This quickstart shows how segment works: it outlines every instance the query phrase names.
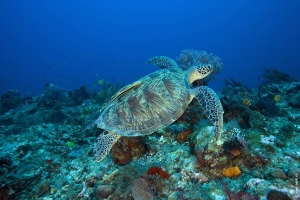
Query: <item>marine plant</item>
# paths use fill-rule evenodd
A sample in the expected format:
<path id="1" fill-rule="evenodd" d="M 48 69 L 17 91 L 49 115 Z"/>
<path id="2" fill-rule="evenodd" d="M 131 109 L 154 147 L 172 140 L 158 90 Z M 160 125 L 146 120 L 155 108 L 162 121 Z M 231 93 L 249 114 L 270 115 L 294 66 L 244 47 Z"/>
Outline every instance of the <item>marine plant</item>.
<path id="1" fill-rule="evenodd" d="M 265 73 L 261 75 L 264 77 L 263 84 L 279 84 L 283 82 L 289 83 L 291 82 L 295 82 L 298 80 L 292 77 L 288 74 L 284 73 L 273 68 L 264 68 Z"/>
<path id="2" fill-rule="evenodd" d="M 243 87 L 248 89 L 247 86 L 238 81 L 237 81 L 232 78 L 228 79 L 230 80 L 225 79 L 224 82 L 225 86 L 234 87 Z"/>
<path id="3" fill-rule="evenodd" d="M 247 135 L 246 133 L 246 138 L 249 142 L 251 145 L 257 145 L 259 144 L 261 140 L 260 133 L 255 131 L 250 131 Z"/>

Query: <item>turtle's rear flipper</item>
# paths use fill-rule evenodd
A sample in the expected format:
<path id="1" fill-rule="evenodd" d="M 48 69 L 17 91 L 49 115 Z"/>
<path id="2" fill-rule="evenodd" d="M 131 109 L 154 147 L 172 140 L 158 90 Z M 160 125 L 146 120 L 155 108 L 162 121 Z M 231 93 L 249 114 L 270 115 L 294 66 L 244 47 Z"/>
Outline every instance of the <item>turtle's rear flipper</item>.
<path id="1" fill-rule="evenodd" d="M 200 86 L 200 87 L 194 89 L 198 91 L 197 92 L 196 97 L 199 101 L 203 109 L 206 116 L 208 117 L 215 127 L 215 129 L 216 139 L 219 140 L 221 136 L 223 125 L 223 114 L 224 112 L 220 101 L 218 96 L 217 95 L 213 90 L 208 87 L 204 86 Z"/>
<path id="2" fill-rule="evenodd" d="M 94 157 L 94 161 L 101 161 L 109 152 L 112 147 L 117 141 L 121 136 L 111 132 L 104 131 L 98 136 L 94 144 L 94 150 L 93 148 Z"/>

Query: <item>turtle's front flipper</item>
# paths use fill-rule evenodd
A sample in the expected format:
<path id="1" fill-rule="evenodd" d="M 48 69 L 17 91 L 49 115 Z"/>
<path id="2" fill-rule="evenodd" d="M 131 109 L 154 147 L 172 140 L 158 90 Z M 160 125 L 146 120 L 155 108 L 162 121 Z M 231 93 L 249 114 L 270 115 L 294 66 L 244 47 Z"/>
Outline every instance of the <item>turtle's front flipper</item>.
<path id="1" fill-rule="evenodd" d="M 112 147 L 117 141 L 121 136 L 111 132 L 104 131 L 98 136 L 94 144 L 94 150 L 93 148 L 94 157 L 94 161 L 101 161 L 109 152 Z"/>
<path id="2" fill-rule="evenodd" d="M 178 67 L 176 62 L 172 59 L 165 56 L 157 56 L 150 58 L 147 62 L 148 64 L 152 64 L 162 69 L 169 68 Z"/>
<path id="3" fill-rule="evenodd" d="M 221 136 L 223 125 L 223 114 L 224 112 L 220 101 L 217 95 L 213 90 L 208 87 L 204 86 L 200 86 L 200 87 L 194 89 L 196 93 L 196 97 L 199 101 L 203 109 L 206 116 L 208 117 L 215 127 L 216 135 L 216 139 L 219 140 Z"/>

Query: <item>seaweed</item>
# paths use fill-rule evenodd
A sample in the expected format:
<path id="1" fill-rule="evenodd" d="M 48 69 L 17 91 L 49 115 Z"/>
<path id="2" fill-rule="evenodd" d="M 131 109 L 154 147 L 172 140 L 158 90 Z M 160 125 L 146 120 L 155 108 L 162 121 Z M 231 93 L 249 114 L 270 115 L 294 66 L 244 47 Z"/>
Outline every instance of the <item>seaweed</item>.
<path id="1" fill-rule="evenodd" d="M 232 78 L 230 78 L 230 80 L 225 79 L 224 81 L 223 81 L 226 86 L 237 87 L 245 87 L 243 84 L 238 81 L 237 81 Z"/>
<path id="2" fill-rule="evenodd" d="M 288 74 L 284 73 L 273 68 L 264 68 L 265 73 L 261 75 L 264 77 L 263 84 L 279 84 L 283 82 L 289 83 L 298 81 L 297 80 L 297 79 L 292 77 Z"/>

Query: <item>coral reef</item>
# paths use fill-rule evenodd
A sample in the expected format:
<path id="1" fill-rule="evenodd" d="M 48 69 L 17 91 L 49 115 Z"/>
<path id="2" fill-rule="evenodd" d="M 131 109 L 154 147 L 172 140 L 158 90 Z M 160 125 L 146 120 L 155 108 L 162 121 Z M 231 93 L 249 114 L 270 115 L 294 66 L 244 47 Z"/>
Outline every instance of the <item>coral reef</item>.
<path id="1" fill-rule="evenodd" d="M 72 91 L 65 90 L 48 83 L 40 96 L 23 98 L 17 91 L 8 91 L 0 97 L 1 108 L 0 123 L 0 199 L 105 199 L 165 199 L 182 200 L 212 199 L 272 199 L 276 198 L 299 199 L 300 193 L 296 188 L 296 180 L 300 173 L 300 118 L 299 109 L 300 83 L 278 75 L 277 80 L 271 80 L 257 88 L 250 89 L 243 84 L 233 80 L 226 82 L 220 95 L 224 109 L 224 131 L 220 143 L 215 143 L 214 128 L 202 113 L 202 110 L 197 101 L 193 101 L 182 116 L 173 124 L 145 137 L 123 137 L 116 143 L 108 157 L 100 162 L 93 162 L 92 147 L 96 136 L 103 130 L 93 129 L 88 131 L 84 128 L 94 120 L 105 103 L 115 92 L 119 86 L 103 82 L 99 91 L 92 90 L 82 87 Z M 274 100 L 275 95 L 280 95 L 280 101 Z"/>
<path id="2" fill-rule="evenodd" d="M 13 90 L 8 90 L 10 91 L 6 91 L 2 96 L 1 94 L 0 101 L 0 105 L 1 105 L 0 109 L 0 113 L 4 113 L 10 110 L 10 109 L 14 109 L 21 105 L 23 103 L 23 99 L 20 94 L 19 91 Z"/>

